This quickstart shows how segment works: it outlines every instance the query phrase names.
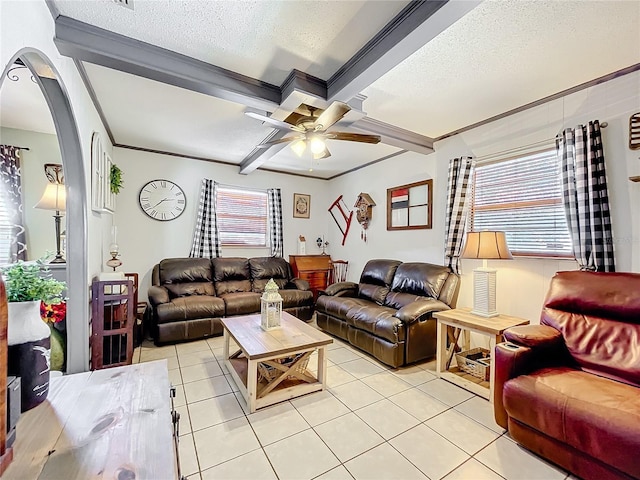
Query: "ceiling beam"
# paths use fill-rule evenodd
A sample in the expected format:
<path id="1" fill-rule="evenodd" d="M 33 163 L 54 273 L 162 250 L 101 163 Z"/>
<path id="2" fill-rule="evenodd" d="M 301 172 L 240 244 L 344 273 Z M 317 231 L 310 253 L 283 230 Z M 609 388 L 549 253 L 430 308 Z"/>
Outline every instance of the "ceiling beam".
<path id="1" fill-rule="evenodd" d="M 84 61 L 153 80 L 268 111 L 274 111 L 281 103 L 281 93 L 279 87 L 205 62 L 100 28 L 60 15 L 55 19 L 55 43 L 60 53 L 80 61 Z"/>
<path id="2" fill-rule="evenodd" d="M 380 135 L 382 144 L 391 145 L 406 150 L 424 154 L 430 154 L 434 152 L 433 139 L 405 129 L 373 119 L 369 117 L 365 117 L 352 124 L 352 127 L 367 133 Z"/>
<path id="3" fill-rule="evenodd" d="M 289 144 L 285 143 L 279 144 L 273 145 L 268 148 L 255 148 L 241 161 L 239 172 L 241 174 L 248 174 L 260 167 L 280 151 Z M 263 144 L 269 141 L 277 140 L 292 132 L 281 130 L 273 130 L 272 133 L 261 142 Z"/>
<path id="4" fill-rule="evenodd" d="M 451 25 L 457 21 L 479 4 L 481 0 L 452 1 L 448 0 L 421 0 L 411 2 L 374 37 L 349 60 L 327 81 L 328 101 L 349 99 L 362 91 L 418 50 Z"/>

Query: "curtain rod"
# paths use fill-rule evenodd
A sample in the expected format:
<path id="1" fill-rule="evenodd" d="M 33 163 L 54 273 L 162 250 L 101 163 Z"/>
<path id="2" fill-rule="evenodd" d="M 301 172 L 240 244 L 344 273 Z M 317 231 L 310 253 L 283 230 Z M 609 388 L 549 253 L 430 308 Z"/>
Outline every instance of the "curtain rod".
<path id="1" fill-rule="evenodd" d="M 529 153 L 533 154 L 540 153 L 546 150 L 546 149 L 542 147 L 549 146 L 555 146 L 556 138 L 555 138 L 546 139 L 529 144 L 488 154 L 473 158 L 474 163 L 489 163 L 494 161 L 495 157 L 499 157 L 505 155 L 514 155 L 520 152 L 528 150 L 534 147 L 541 147 L 540 149 Z M 608 123 L 603 121 L 600 125 L 601 128 L 607 128 Z M 500 159 L 501 161 L 507 159 Z"/>

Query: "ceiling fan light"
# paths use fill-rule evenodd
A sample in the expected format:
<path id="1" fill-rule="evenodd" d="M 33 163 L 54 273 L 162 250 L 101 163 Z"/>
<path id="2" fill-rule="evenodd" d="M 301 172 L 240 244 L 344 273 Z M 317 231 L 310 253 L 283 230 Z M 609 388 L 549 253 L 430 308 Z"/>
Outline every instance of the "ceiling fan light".
<path id="1" fill-rule="evenodd" d="M 331 155 L 327 148 L 325 146 L 324 150 L 318 153 L 313 153 L 313 159 L 316 160 L 320 160 L 328 157 L 331 156 Z"/>
<path id="2" fill-rule="evenodd" d="M 314 136 L 310 141 L 310 148 L 313 154 L 316 155 L 323 153 L 326 149 L 326 146 L 324 140 L 318 136 Z"/>
<path id="3" fill-rule="evenodd" d="M 291 144 L 291 148 L 298 157 L 302 157 L 303 154 L 306 148 L 306 143 L 304 139 L 301 139 Z"/>

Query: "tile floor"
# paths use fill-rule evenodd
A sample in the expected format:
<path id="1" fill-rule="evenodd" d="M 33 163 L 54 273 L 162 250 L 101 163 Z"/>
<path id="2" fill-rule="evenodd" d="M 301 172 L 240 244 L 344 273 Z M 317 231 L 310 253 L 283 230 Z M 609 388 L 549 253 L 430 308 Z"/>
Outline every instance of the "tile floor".
<path id="1" fill-rule="evenodd" d="M 176 406 L 181 415 L 180 434 L 180 457 L 183 474 L 191 480 L 229 479 L 445 479 L 449 480 L 524 479 L 564 480 L 570 478 L 565 472 L 521 448 L 493 421 L 492 407 L 487 401 L 436 377 L 434 361 L 400 369 L 391 369 L 335 338 L 328 352 L 328 390 L 301 397 L 248 414 L 245 403 L 222 361 L 222 336 L 211 339 L 164 347 L 144 346 L 135 351 L 134 362 L 167 359 L 170 380 L 177 388 Z M 309 369 L 316 363 L 313 357 Z"/>

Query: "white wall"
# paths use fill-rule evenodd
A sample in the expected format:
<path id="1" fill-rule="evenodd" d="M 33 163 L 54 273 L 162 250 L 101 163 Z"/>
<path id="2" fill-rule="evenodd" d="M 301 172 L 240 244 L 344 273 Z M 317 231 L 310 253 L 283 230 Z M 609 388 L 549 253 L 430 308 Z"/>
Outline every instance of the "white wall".
<path id="1" fill-rule="evenodd" d="M 49 134 L 9 128 L 0 128 L 0 143 L 30 148 L 21 152 L 21 179 L 23 199 L 23 209 L 27 241 L 27 260 L 35 260 L 42 257 L 48 252 L 56 252 L 55 226 L 52 211 L 33 208 L 40 199 L 48 183 L 44 170 L 44 163 L 62 163 L 57 136 Z M 62 220 L 61 229 L 65 229 L 65 216 Z"/>
<path id="2" fill-rule="evenodd" d="M 321 253 L 314 242 L 318 236 L 327 234 L 326 230 L 330 195 L 327 191 L 328 181 L 260 171 L 247 175 L 238 175 L 238 167 L 197 160 L 181 158 L 120 148 L 114 148 L 113 160 L 123 171 L 124 186 L 116 201 L 117 207 L 114 221 L 118 229 L 117 239 L 120 249 L 123 265 L 119 270 L 127 272 L 137 272 L 140 276 L 140 298 L 145 300 L 153 266 L 163 259 L 173 257 L 188 257 L 196 218 L 201 181 L 205 177 L 224 184 L 266 189 L 280 187 L 282 196 L 285 257 L 297 253 L 297 239 L 300 234 L 307 239 L 307 254 Z M 164 222 L 151 219 L 139 208 L 138 195 L 143 185 L 153 179 L 165 179 L 173 181 L 184 190 L 187 200 L 185 212 L 175 220 Z M 311 194 L 311 210 L 310 219 L 293 218 L 293 193 Z M 244 257 L 269 256 L 269 250 L 264 248 L 223 248 L 223 256 L 240 256 Z M 106 261 L 109 238 L 105 238 L 102 247 Z"/>
<path id="3" fill-rule="evenodd" d="M 343 194 L 348 204 L 355 202 L 356 195 L 362 191 L 370 194 L 376 202 L 366 244 L 359 239 L 359 226 L 355 224 L 345 246 L 337 249 L 338 256 L 349 261 L 349 279 L 357 280 L 366 261 L 373 258 L 386 258 L 443 263 L 444 223 L 448 161 L 452 158 L 464 155 L 480 156 L 499 152 L 544 140 L 552 140 L 561 129 L 597 119 L 609 125 L 602 131 L 609 186 L 617 270 L 640 272 L 640 185 L 629 181 L 627 177 L 640 174 L 640 152 L 628 149 L 628 124 L 630 115 L 640 110 L 640 73 L 633 73 L 435 143 L 435 153 L 427 156 L 407 153 L 333 180 L 330 186 L 334 196 Z M 495 261 L 488 264 L 498 269 L 498 311 L 521 317 L 537 322 L 550 279 L 556 271 L 576 269 L 578 264 L 574 260 L 521 258 L 513 261 Z M 386 188 L 429 178 L 434 180 L 433 230 L 386 232 Z M 481 261 L 462 260 L 462 280 L 458 306 L 472 306 L 472 271 Z M 329 227 L 330 241 L 336 242 L 336 229 Z"/>

